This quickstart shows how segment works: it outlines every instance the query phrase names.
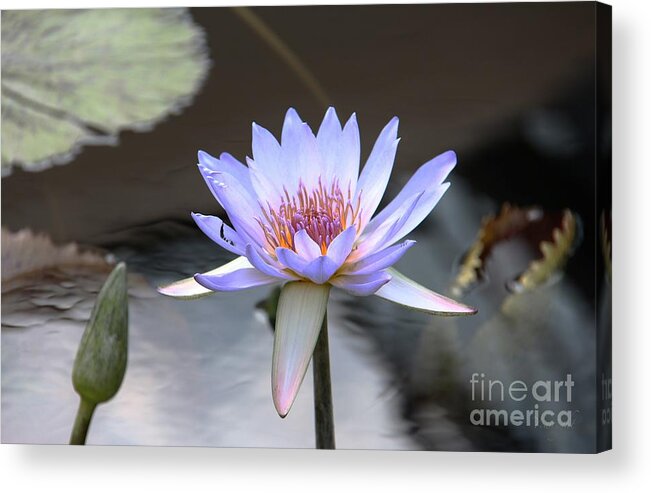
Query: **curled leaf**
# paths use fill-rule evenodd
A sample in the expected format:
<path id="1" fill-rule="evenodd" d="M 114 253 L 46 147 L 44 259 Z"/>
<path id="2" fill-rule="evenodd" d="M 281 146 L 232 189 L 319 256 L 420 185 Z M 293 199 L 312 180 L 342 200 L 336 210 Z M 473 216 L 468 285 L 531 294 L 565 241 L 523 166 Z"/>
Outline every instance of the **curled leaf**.
<path id="1" fill-rule="evenodd" d="M 573 251 L 579 237 L 578 219 L 569 209 L 558 212 L 549 212 L 537 207 L 516 207 L 506 203 L 497 216 L 489 216 L 485 218 L 475 241 L 463 258 L 460 268 L 452 287 L 452 293 L 459 297 L 486 279 L 486 267 L 494 250 L 503 244 L 516 239 L 528 247 L 531 258 L 530 262 L 520 274 L 506 281 L 506 288 L 512 292 L 520 292 L 533 289 L 547 281 L 556 273 L 560 272 Z"/>
<path id="2" fill-rule="evenodd" d="M 562 269 L 573 250 L 577 236 L 577 222 L 575 216 L 568 210 L 563 211 L 560 227 L 553 228 L 551 240 L 544 240 L 540 242 L 539 247 L 542 253 L 542 257 L 531 262 L 528 269 L 523 273 L 509 285 L 510 291 L 518 292 L 531 290 L 547 281 L 552 275 Z"/>

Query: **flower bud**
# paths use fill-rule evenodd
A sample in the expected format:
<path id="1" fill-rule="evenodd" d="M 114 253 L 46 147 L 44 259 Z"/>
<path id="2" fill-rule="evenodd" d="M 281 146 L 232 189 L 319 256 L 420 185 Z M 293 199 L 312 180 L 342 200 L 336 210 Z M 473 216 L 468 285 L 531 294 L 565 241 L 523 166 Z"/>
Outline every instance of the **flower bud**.
<path id="1" fill-rule="evenodd" d="M 83 399 L 95 404 L 107 401 L 117 393 L 123 380 L 126 368 L 128 345 L 128 304 L 126 274 L 126 265 L 120 262 L 111 273 L 100 291 L 78 349 L 73 369 L 72 379 L 75 390 Z"/>

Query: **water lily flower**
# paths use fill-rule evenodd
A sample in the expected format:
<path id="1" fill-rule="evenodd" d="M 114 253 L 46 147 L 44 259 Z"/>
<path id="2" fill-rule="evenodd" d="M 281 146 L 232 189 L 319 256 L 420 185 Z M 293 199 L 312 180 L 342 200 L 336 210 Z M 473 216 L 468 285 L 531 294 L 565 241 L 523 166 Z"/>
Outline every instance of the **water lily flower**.
<path id="1" fill-rule="evenodd" d="M 398 144 L 398 117 L 391 119 L 381 132 L 360 174 L 360 135 L 355 113 L 342 128 L 334 108 L 329 108 L 316 135 L 293 109 L 289 109 L 284 120 L 280 143 L 269 131 L 254 123 L 252 133 L 253 158 L 246 158 L 247 166 L 226 152 L 216 158 L 200 150 L 198 167 L 207 185 L 228 216 L 232 227 L 217 217 L 193 213 L 192 217 L 206 235 L 223 248 L 237 255 L 236 259 L 218 268 L 160 288 L 160 293 L 179 298 L 192 298 L 214 292 L 234 291 L 284 282 L 277 311 L 272 367 L 272 396 L 277 411 L 282 418 L 288 413 L 303 379 L 316 344 L 332 285 L 356 296 L 374 295 L 396 303 L 437 315 L 473 315 L 476 310 L 429 290 L 391 268 L 416 242 L 401 240 L 425 219 L 449 187 L 444 181 L 457 162 L 454 151 L 445 152 L 421 166 L 392 201 L 374 216 L 389 180 Z"/>

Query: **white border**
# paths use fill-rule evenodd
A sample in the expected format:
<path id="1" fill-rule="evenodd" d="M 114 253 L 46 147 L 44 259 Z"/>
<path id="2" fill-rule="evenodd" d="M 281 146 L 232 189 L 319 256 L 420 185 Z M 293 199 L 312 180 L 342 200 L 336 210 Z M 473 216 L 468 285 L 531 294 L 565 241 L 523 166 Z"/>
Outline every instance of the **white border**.
<path id="1" fill-rule="evenodd" d="M 558 491 L 645 491 L 651 483 L 650 470 L 651 370 L 647 362 L 651 360 L 651 324 L 648 317 L 651 271 L 651 211 L 650 100 L 651 18 L 648 0 L 613 0 L 614 33 L 614 119 L 614 307 L 614 433 L 615 451 L 597 456 L 468 453 L 354 452 L 340 451 L 336 453 L 287 450 L 249 450 L 116 447 L 0 446 L 0 479 L 2 490 L 12 492 L 40 490 L 89 491 L 193 491 L 199 489 L 218 491 L 386 491 L 490 491 L 528 493 Z M 1 0 L 0 8 L 157 6 L 254 4 L 259 5 L 300 4 L 306 2 L 286 2 L 145 1 L 59 1 Z M 347 2 L 328 1 L 319 3 L 338 4 Z M 358 1 L 357 3 L 403 3 Z"/>

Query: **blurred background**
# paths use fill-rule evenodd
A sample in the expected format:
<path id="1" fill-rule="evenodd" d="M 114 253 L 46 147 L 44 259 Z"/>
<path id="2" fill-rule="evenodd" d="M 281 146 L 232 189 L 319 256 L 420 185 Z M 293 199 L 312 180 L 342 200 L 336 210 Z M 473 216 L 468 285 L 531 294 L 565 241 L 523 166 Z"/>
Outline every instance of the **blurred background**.
<path id="1" fill-rule="evenodd" d="M 11 157 L 3 151 L 2 206 L 2 442 L 66 443 L 78 401 L 69 379 L 75 352 L 96 295 L 113 261 L 126 260 L 130 273 L 130 355 L 124 384 L 117 396 L 97 411 L 87 442 L 99 444 L 313 447 L 310 371 L 292 411 L 284 421 L 277 417 L 270 397 L 271 329 L 263 302 L 270 293 L 264 289 L 185 302 L 162 298 L 154 287 L 211 268 L 230 258 L 193 226 L 189 213 L 222 214 L 195 167 L 197 151 L 229 152 L 241 160 L 249 154 L 252 120 L 279 135 L 284 113 L 291 105 L 316 129 L 328 104 L 336 107 L 341 119 L 357 112 L 364 160 L 381 128 L 396 114 L 400 119 L 400 144 L 385 204 L 418 166 L 447 149 L 456 150 L 459 162 L 449 179 L 453 184 L 432 214 L 412 235 L 419 243 L 398 267 L 419 282 L 480 308 L 479 315 L 461 320 L 434 318 L 407 311 L 373 297 L 360 299 L 336 293 L 330 303 L 331 350 L 337 446 L 343 448 L 586 452 L 596 447 L 596 309 L 599 295 L 608 299 L 608 289 L 596 293 L 595 264 L 603 265 L 610 238 L 610 206 L 595 210 L 595 160 L 609 154 L 609 105 L 598 83 L 610 70 L 597 62 L 595 4 L 569 3 L 239 8 L 202 8 L 154 17 L 132 15 L 135 32 L 150 33 L 112 51 L 100 42 L 89 57 L 84 37 L 56 26 L 69 23 L 65 17 L 32 19 L 26 26 L 41 34 L 31 53 L 11 52 L 6 46 L 25 46 L 10 34 L 24 21 L 3 14 L 3 147 L 23 136 L 73 123 L 82 137 L 68 138 L 73 148 L 30 163 L 18 145 Z M 476 371 L 503 380 L 563 379 L 570 372 L 576 381 L 572 428 L 480 427 L 470 425 L 469 378 Z M 31 68 L 34 53 L 82 53 L 53 69 L 87 74 L 63 85 L 42 62 Z M 96 86 L 93 105 L 61 97 L 38 99 L 51 88 L 83 95 L 85 86 Z M 155 37 L 173 26 L 185 29 L 172 41 Z M 137 111 L 154 100 L 162 102 L 150 111 Z M 550 243 L 552 254 L 543 254 L 541 243 Z M 600 281 L 608 276 L 607 268 L 599 270 Z"/>

